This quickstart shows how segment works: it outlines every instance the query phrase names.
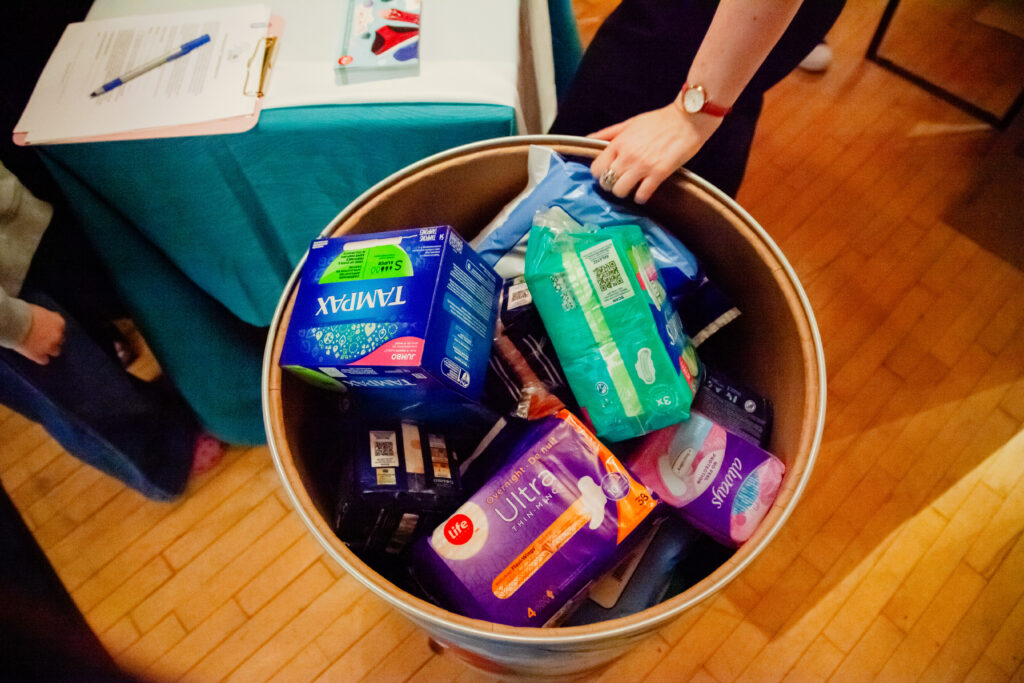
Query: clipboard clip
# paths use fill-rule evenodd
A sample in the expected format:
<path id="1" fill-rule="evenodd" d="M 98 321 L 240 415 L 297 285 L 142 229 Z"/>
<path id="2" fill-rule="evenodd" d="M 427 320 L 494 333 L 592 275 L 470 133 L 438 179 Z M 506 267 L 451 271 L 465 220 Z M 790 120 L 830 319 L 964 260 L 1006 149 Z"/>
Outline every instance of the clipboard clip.
<path id="1" fill-rule="evenodd" d="M 263 97 L 268 84 L 274 60 L 276 56 L 278 36 L 269 36 L 257 42 L 253 54 L 247 62 L 247 73 L 243 91 L 244 96 Z"/>

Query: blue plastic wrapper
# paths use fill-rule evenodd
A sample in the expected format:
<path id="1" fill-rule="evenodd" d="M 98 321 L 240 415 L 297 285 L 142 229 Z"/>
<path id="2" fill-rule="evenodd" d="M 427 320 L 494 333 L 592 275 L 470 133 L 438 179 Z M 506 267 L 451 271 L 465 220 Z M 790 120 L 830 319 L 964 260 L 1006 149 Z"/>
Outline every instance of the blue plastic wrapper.
<path id="1" fill-rule="evenodd" d="M 586 164 L 565 159 L 550 149 L 534 145 L 530 150 L 528 162 L 528 186 L 469 244 L 504 280 L 524 275 L 526 247 L 530 229 L 536 212 L 551 207 L 561 208 L 577 222 L 602 227 L 627 224 L 638 225 L 644 234 L 669 296 L 695 346 L 740 314 L 728 297 L 709 279 L 697 258 L 682 242 L 648 217 L 613 201 L 600 189 Z"/>

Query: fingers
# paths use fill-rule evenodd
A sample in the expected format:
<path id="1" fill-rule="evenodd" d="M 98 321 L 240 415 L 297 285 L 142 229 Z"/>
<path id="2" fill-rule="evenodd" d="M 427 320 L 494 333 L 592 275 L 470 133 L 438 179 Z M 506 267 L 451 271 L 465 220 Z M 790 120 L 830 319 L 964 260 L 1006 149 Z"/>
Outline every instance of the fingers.
<path id="1" fill-rule="evenodd" d="M 32 319 L 27 336 L 16 349 L 21 354 L 40 365 L 47 365 L 51 359 L 60 355 L 64 344 L 66 331 L 66 320 L 58 313 L 31 303 Z"/>
<path id="2" fill-rule="evenodd" d="M 626 163 L 624 159 L 616 156 L 614 149 L 607 148 L 592 162 L 591 172 L 601 188 L 619 198 L 626 198 L 639 183 L 642 188 L 654 176 L 643 164 L 631 163 Z M 639 203 L 644 203 L 650 196 L 665 176 L 656 177 L 653 186 L 645 190 L 643 195 L 638 194 L 635 200 Z"/>
<path id="3" fill-rule="evenodd" d="M 665 174 L 652 172 L 640 181 L 634 196 L 634 201 L 638 204 L 644 204 L 648 201 L 655 191 L 670 174 Z"/>
<path id="4" fill-rule="evenodd" d="M 609 141 L 618 135 L 625 127 L 630 122 L 627 120 L 610 126 L 590 134 L 586 137 Z"/>

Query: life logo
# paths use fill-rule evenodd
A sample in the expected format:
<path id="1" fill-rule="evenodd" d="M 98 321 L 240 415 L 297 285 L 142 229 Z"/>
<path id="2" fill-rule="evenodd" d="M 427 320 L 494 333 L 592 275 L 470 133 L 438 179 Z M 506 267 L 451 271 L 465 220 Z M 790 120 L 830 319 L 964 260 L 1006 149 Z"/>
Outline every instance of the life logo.
<path id="1" fill-rule="evenodd" d="M 457 561 L 470 559 L 483 549 L 488 537 L 488 528 L 487 517 L 483 509 L 473 501 L 468 501 L 444 522 L 435 528 L 430 539 L 430 544 L 438 555 L 450 561 Z"/>
<path id="2" fill-rule="evenodd" d="M 463 545 L 471 539 L 473 534 L 473 525 L 472 521 L 467 515 L 459 513 L 452 516 L 444 525 L 444 535 L 448 542 L 454 545 L 459 546 Z"/>

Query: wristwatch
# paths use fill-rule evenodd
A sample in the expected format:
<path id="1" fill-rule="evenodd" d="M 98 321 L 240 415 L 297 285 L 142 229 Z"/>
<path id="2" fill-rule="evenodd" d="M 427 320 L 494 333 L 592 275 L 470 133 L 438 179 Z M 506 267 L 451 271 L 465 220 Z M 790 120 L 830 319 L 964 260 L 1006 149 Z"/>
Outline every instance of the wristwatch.
<path id="1" fill-rule="evenodd" d="M 693 114 L 700 113 L 705 113 L 714 116 L 723 117 L 731 111 L 731 107 L 724 107 L 716 104 L 710 101 L 705 90 L 702 86 L 685 83 L 682 89 L 682 106 L 685 112 Z"/>

